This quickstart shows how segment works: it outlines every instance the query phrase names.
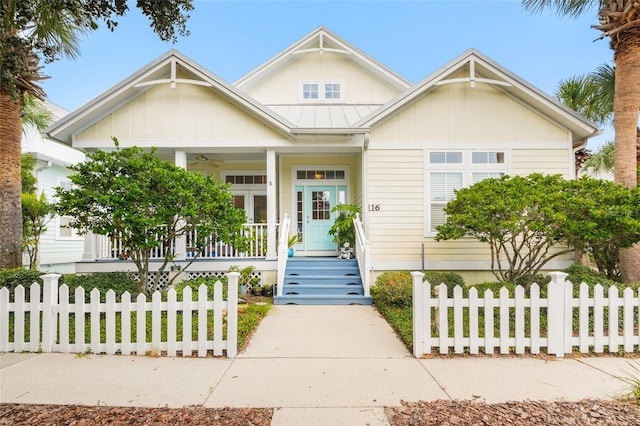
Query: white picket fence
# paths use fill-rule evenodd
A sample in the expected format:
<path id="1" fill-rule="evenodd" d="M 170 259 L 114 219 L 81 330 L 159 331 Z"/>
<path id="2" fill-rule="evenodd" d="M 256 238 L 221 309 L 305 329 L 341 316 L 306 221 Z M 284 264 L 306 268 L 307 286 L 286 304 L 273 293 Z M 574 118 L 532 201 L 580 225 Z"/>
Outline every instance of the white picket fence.
<path id="1" fill-rule="evenodd" d="M 502 288 L 496 298 L 488 289 L 480 299 L 476 288 L 469 289 L 469 295 L 465 298 L 461 287 L 455 287 L 452 298 L 447 297 L 447 287 L 443 284 L 437 285 L 437 296 L 431 297 L 431 284 L 423 281 L 424 273 L 413 271 L 413 352 L 415 357 L 421 357 L 436 349 L 442 354 L 455 353 L 479 354 L 480 348 L 487 354 L 493 354 L 496 349 L 502 354 L 540 353 L 541 348 L 546 348 L 546 353 L 561 357 L 574 351 L 600 353 L 604 352 L 617 353 L 622 349 L 626 353 L 638 351 L 640 347 L 638 316 L 640 309 L 640 294 L 627 287 L 620 296 L 617 287 L 610 287 L 605 297 L 602 285 L 593 286 L 593 295 L 589 295 L 589 287 L 584 283 L 580 284 L 578 297 L 573 298 L 573 284 L 565 280 L 567 274 L 560 272 L 551 272 L 552 281 L 548 284 L 546 298 L 541 298 L 539 286 L 534 283 L 530 288 L 529 297 L 525 297 L 524 287 L 516 287 L 515 297 L 510 297 L 508 289 Z M 546 332 L 541 325 L 542 317 L 546 317 Z M 574 318 L 579 319 L 574 327 Z"/>
<path id="2" fill-rule="evenodd" d="M 184 287 L 182 301 L 177 301 L 176 290 L 170 289 L 167 293 L 167 300 L 163 303 L 161 292 L 153 292 L 150 303 L 142 293 L 132 302 L 129 292 L 124 293 L 119 302 L 111 289 L 106 294 L 106 303 L 101 303 L 99 290 L 93 289 L 90 293 L 90 303 L 85 303 L 85 290 L 80 287 L 75 290 L 75 303 L 70 303 L 68 286 L 58 284 L 59 274 L 43 275 L 42 295 L 40 284 L 31 284 L 29 301 L 25 302 L 25 289 L 19 285 L 14 292 L 14 300 L 10 301 L 8 288 L 0 288 L 0 352 L 46 352 L 110 354 L 135 355 L 156 354 L 191 356 L 196 352 L 198 357 L 206 357 L 210 350 L 216 356 L 236 357 L 237 353 L 238 289 L 238 272 L 227 273 L 228 281 L 228 300 L 223 300 L 223 284 L 219 281 L 215 283 L 213 300 L 207 300 L 207 288 L 204 284 L 198 288 L 197 299 L 193 301 L 191 288 Z M 194 314 L 196 319 L 197 339 L 192 339 Z M 25 321 L 28 316 L 29 336 L 25 336 Z M 226 314 L 226 340 L 223 335 L 223 320 Z M 9 320 L 13 323 L 13 339 L 9 334 Z M 135 339 L 132 339 L 132 321 L 135 321 Z M 213 327 L 209 323 L 209 314 L 213 310 Z M 147 339 L 147 328 L 151 325 L 151 339 Z M 71 325 L 75 333 L 73 338 L 69 337 Z M 90 332 L 86 336 L 85 327 L 87 320 Z M 147 318 L 149 311 L 151 317 L 149 322 Z M 163 321 L 167 327 L 163 331 Z"/>

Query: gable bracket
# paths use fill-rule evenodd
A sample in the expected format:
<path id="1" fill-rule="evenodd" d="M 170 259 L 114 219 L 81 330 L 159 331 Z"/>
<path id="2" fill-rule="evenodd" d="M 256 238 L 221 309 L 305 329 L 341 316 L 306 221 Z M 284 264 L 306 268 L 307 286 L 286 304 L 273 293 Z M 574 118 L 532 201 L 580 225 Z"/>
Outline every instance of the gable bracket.
<path id="1" fill-rule="evenodd" d="M 169 79 L 161 79 L 141 82 L 134 85 L 134 87 L 143 87 L 161 84 L 169 83 L 172 89 L 176 88 L 176 83 L 197 85 L 210 87 L 214 86 L 209 82 L 201 80 L 185 79 L 177 78 L 177 64 L 175 59 L 172 59 L 170 63 L 171 70 L 170 73 L 171 74 Z"/>
<path id="2" fill-rule="evenodd" d="M 471 88 L 475 88 L 475 83 L 478 82 L 496 85 L 505 86 L 512 86 L 512 84 L 502 80 L 497 80 L 484 78 L 480 77 L 476 77 L 475 72 L 475 61 L 472 57 L 469 62 L 470 68 L 470 77 L 466 77 L 449 79 L 445 79 L 438 81 L 433 84 L 438 85 L 452 84 L 462 82 L 469 82 Z"/>
<path id="3" fill-rule="evenodd" d="M 321 56 L 325 51 L 330 52 L 345 54 L 351 54 L 352 52 L 343 49 L 339 49 L 324 47 L 324 34 L 320 33 L 319 36 L 319 47 L 313 48 L 295 50 L 290 53 L 295 55 L 312 52 L 319 52 Z"/>

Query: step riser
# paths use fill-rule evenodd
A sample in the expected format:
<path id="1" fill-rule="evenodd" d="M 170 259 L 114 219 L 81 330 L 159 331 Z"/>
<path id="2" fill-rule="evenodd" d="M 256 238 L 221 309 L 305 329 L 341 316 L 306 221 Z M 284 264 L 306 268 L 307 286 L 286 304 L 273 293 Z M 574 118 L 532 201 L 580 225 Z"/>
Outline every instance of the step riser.
<path id="1" fill-rule="evenodd" d="M 292 274 L 301 275 L 335 275 L 344 276 L 355 275 L 359 275 L 359 269 L 355 268 L 339 268 L 335 269 L 319 268 L 299 268 L 287 268 L 286 275 L 294 275 Z"/>
<path id="2" fill-rule="evenodd" d="M 299 287 L 297 288 L 292 287 L 288 288 L 283 288 L 283 295 L 321 295 L 325 296 L 336 295 L 364 295 L 362 288 L 338 288 L 340 289 L 332 288 L 327 288 L 325 289 L 319 288 Z"/>
<path id="3" fill-rule="evenodd" d="M 319 267 L 323 268 L 336 267 L 353 267 L 357 268 L 357 261 L 355 260 L 309 260 L 308 259 L 295 261 L 289 260 L 287 263 L 287 269 L 293 267 L 293 268 L 302 267 Z"/>
<path id="4" fill-rule="evenodd" d="M 298 285 L 302 286 L 307 285 L 329 285 L 333 286 L 344 285 L 349 285 L 362 286 L 362 280 L 358 277 L 347 277 L 349 278 L 341 277 L 338 278 L 334 277 L 308 277 L 301 276 L 297 277 L 285 277 L 284 282 L 285 286 L 289 284 L 294 285 Z"/>
<path id="5" fill-rule="evenodd" d="M 304 305 L 371 305 L 373 300 L 369 297 L 359 296 L 344 296 L 324 297 L 302 296 L 279 296 L 274 298 L 274 303 L 277 305 L 293 304 Z"/>
<path id="6" fill-rule="evenodd" d="M 288 259 L 284 278 L 283 295 L 274 297 L 274 304 L 301 304 L 326 305 L 371 304 L 371 298 L 365 298 L 359 270 L 356 260 L 347 260 L 328 258 L 311 259 L 307 258 Z"/>

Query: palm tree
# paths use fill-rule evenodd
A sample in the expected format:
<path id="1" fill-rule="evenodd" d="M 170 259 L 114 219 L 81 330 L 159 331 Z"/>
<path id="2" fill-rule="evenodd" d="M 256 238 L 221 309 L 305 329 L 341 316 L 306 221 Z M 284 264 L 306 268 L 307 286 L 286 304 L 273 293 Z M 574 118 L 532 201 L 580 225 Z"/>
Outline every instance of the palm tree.
<path id="1" fill-rule="evenodd" d="M 598 24 L 591 27 L 601 31 L 601 38 L 610 37 L 610 46 L 613 51 L 616 70 L 615 75 L 614 108 L 615 152 L 615 164 L 614 171 L 615 181 L 631 188 L 637 187 L 637 141 L 638 113 L 640 109 L 640 3 L 635 0 L 522 0 L 523 7 L 530 12 L 539 12 L 546 8 L 553 8 L 560 14 L 575 18 L 598 7 Z M 625 282 L 640 282 L 640 245 L 636 244 L 633 248 L 621 250 L 621 274 Z"/>
<path id="2" fill-rule="evenodd" d="M 59 52 L 71 56 L 77 53 L 77 37 L 81 20 L 76 20 L 58 10 L 54 10 L 46 4 L 34 4 L 31 10 L 21 2 L 1 2 L 0 10 L 3 16 L 0 29 L 0 66 L 3 70 L 0 76 L 0 116 L 4 117 L 0 124 L 0 142 L 3 148 L 0 157 L 0 178 L 3 183 L 0 193 L 0 268 L 20 267 L 22 262 L 21 167 L 20 163 L 21 153 L 20 147 L 23 116 L 28 121 L 30 116 L 29 109 L 34 97 L 40 99 L 44 98 L 44 93 L 38 82 L 45 78 L 40 72 L 37 50 L 55 46 Z"/>
<path id="3" fill-rule="evenodd" d="M 110 29 L 114 29 L 117 24 L 114 19 L 128 12 L 128 2 L 119 0 L 94 0 L 61 2 L 46 0 L 1 0 L 0 5 L 0 118 L 0 183 L 0 268 L 20 267 L 22 245 L 20 169 L 21 113 L 26 93 L 42 100 L 46 94 L 37 83 L 46 77 L 41 74 L 40 60 L 53 61 L 61 56 L 74 57 L 79 53 L 78 45 L 79 35 L 98 28 L 97 20 L 104 20 Z M 154 0 L 139 0 L 135 3 L 151 21 L 151 25 L 162 40 L 177 40 L 177 34 L 187 35 L 185 24 L 188 17 L 184 12 L 193 9 L 192 0 L 169 0 L 161 2 Z"/>
<path id="4" fill-rule="evenodd" d="M 603 172 L 612 172 L 614 169 L 615 146 L 613 141 L 610 141 L 601 146 L 599 150 L 590 156 L 583 166 L 585 169 L 589 169 L 596 173 Z"/>

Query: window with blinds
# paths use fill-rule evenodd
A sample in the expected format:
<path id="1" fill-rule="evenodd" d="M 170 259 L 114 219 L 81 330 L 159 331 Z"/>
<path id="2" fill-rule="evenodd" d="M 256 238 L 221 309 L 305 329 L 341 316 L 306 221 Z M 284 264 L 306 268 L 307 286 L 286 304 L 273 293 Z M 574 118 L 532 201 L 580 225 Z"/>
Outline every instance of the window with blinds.
<path id="1" fill-rule="evenodd" d="M 428 234 L 434 235 L 437 231 L 436 227 L 446 222 L 446 215 L 444 211 L 445 205 L 455 197 L 455 191 L 464 187 L 470 186 L 482 180 L 489 178 L 498 178 L 508 173 L 507 153 L 503 151 L 467 151 L 439 151 L 429 152 L 426 175 L 429 205 L 427 209 Z"/>

